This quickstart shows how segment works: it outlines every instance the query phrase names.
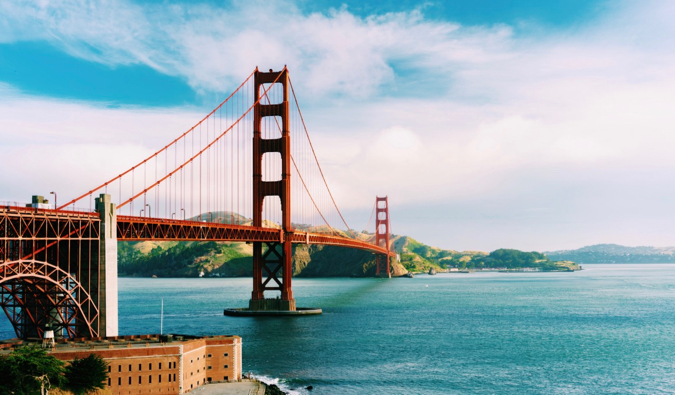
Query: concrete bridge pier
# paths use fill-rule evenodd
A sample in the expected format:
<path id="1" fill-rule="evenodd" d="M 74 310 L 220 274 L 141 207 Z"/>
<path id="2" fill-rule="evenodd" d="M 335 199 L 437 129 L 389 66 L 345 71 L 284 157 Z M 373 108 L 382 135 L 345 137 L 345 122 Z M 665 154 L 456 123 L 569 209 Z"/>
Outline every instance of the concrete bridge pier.
<path id="1" fill-rule="evenodd" d="M 99 276 L 100 285 L 99 294 L 99 312 L 100 318 L 99 322 L 100 328 L 99 336 L 103 337 L 118 336 L 118 307 L 117 246 L 117 228 L 116 205 L 111 202 L 111 196 L 107 194 L 101 194 L 95 201 L 95 206 L 100 218 Z"/>

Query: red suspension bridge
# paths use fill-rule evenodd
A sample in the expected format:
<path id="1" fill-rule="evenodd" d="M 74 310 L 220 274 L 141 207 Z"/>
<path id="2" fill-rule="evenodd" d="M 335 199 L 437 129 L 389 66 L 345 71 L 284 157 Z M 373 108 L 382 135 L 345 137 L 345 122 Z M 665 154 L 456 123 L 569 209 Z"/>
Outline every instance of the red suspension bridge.
<path id="1" fill-rule="evenodd" d="M 257 69 L 224 101 L 193 127 L 147 158 L 128 170 L 58 207 L 46 208 L 37 201 L 27 207 L 9 203 L 0 207 L 0 302 L 19 338 L 42 337 L 47 323 L 63 338 L 117 336 L 117 241 L 165 240 L 182 241 L 222 241 L 249 242 L 253 244 L 253 287 L 249 310 L 296 311 L 292 288 L 292 244 L 322 244 L 367 250 L 377 255 L 376 276 L 390 276 L 389 218 L 387 198 L 377 198 L 375 204 L 375 231 L 372 238 L 354 234 L 339 209 L 324 176 L 302 115 L 288 72 L 286 68 L 278 72 L 261 72 Z M 280 291 L 279 298 L 265 298 L 268 291 Z"/>

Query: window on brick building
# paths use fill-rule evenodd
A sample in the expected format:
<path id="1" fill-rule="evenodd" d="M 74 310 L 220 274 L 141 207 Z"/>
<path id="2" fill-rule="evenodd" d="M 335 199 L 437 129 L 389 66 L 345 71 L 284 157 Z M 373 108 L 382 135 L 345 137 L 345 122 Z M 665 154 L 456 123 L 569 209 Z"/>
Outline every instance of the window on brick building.
<path id="1" fill-rule="evenodd" d="M 207 380 L 210 384 L 212 380 L 212 378 L 211 377 L 207 377 Z"/>
<path id="2" fill-rule="evenodd" d="M 207 355 L 209 359 L 210 358 L 212 357 L 212 354 L 209 354 Z"/>
<path id="3" fill-rule="evenodd" d="M 212 368 L 212 366 L 207 366 L 207 370 L 211 370 Z"/>
<path id="4" fill-rule="evenodd" d="M 162 368 L 162 364 L 160 361 L 158 369 L 161 370 Z"/>
<path id="5" fill-rule="evenodd" d="M 224 355 L 223 353 L 224 357 L 228 357 L 229 355 L 229 353 L 224 353 Z"/>
<path id="6" fill-rule="evenodd" d="M 141 384 L 142 382 L 142 378 L 140 375 L 138 378 L 138 384 Z"/>
<path id="7" fill-rule="evenodd" d="M 224 367 L 226 370 L 229 366 L 230 365 L 224 365 Z"/>
<path id="8" fill-rule="evenodd" d="M 118 372 L 121 372 L 121 365 L 118 365 Z M 110 365 L 109 367 L 109 372 L 110 370 Z"/>
<path id="9" fill-rule="evenodd" d="M 121 377 L 118 377 L 118 386 L 121 386 Z"/>
<path id="10" fill-rule="evenodd" d="M 128 379 L 128 384 L 131 385 L 132 383 L 132 379 L 130 376 Z"/>
<path id="11" fill-rule="evenodd" d="M 149 383 L 152 383 L 152 375 L 149 375 Z"/>
<path id="12" fill-rule="evenodd" d="M 130 364 L 128 365 L 129 371 L 130 373 L 132 370 L 132 365 Z"/>
<path id="13" fill-rule="evenodd" d="M 111 384 L 111 378 L 108 378 L 108 385 L 110 388 Z"/>
<path id="14" fill-rule="evenodd" d="M 142 369 L 142 365 L 140 363 L 138 366 L 139 371 L 143 370 Z"/>
<path id="15" fill-rule="evenodd" d="M 176 376 L 174 372 L 173 376 L 173 380 L 175 383 L 176 379 Z"/>
<path id="16" fill-rule="evenodd" d="M 162 381 L 162 377 L 160 373 L 158 376 L 158 382 L 161 383 Z"/>
<path id="17" fill-rule="evenodd" d="M 108 372 L 111 372 L 111 365 L 109 365 L 108 368 Z"/>
<path id="18" fill-rule="evenodd" d="M 149 363 L 149 370 L 152 370 L 152 363 Z"/>
<path id="19" fill-rule="evenodd" d="M 224 381 L 228 381 L 228 376 L 224 376 Z"/>

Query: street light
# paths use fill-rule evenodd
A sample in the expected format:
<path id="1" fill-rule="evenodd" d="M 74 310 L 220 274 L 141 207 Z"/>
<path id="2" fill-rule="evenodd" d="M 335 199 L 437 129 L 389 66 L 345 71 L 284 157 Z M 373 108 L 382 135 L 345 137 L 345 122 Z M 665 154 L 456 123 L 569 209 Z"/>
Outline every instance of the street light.
<path id="1" fill-rule="evenodd" d="M 49 193 L 54 195 L 54 209 L 57 209 L 58 205 L 57 207 L 57 196 L 56 192 L 53 191 Z"/>
<path id="2" fill-rule="evenodd" d="M 148 217 L 151 217 L 151 206 L 148 204 L 144 205 L 147 207 L 148 207 Z"/>
<path id="3" fill-rule="evenodd" d="M 139 212 L 139 217 L 142 217 L 142 213 L 144 212 L 144 209 L 141 209 Z"/>
<path id="4" fill-rule="evenodd" d="M 175 219 L 175 214 L 177 213 L 174 213 L 176 212 L 172 213 L 172 219 Z"/>
<path id="5" fill-rule="evenodd" d="M 185 220 L 185 212 L 184 208 L 181 208 L 181 210 L 183 214 L 183 220 Z"/>

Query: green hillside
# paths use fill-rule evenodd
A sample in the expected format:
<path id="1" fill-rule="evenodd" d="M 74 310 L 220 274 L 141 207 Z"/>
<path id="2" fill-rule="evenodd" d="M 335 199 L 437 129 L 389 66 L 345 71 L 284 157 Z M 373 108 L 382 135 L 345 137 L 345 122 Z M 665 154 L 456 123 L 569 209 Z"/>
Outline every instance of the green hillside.
<path id="1" fill-rule="evenodd" d="M 394 237 L 393 245 L 395 250 L 400 256 L 401 263 L 408 271 L 415 272 L 426 272 L 433 268 L 439 271 L 444 271 L 449 268 L 454 267 L 463 269 L 475 259 L 488 254 L 484 252 L 472 251 L 459 252 L 452 250 L 444 250 L 423 244 L 412 238 L 405 236 Z"/>
<path id="2" fill-rule="evenodd" d="M 118 271 L 121 276 L 198 277 L 202 272 L 204 276 L 235 277 L 252 275 L 252 245 L 244 243 L 216 242 L 118 242 Z M 459 270 L 537 268 L 541 270 L 571 270 L 579 268 L 571 262 L 553 261 L 541 253 L 502 249 L 492 252 L 444 250 L 424 244 L 410 237 L 393 235 L 392 247 L 400 260 L 391 259 L 392 276 L 402 276 L 409 272 L 427 272 L 433 267 L 438 273 L 455 268 Z M 299 277 L 371 277 L 375 275 L 376 256 L 369 252 L 342 247 L 298 244 L 293 246 L 293 275 Z M 373 234 L 356 232 L 356 237 L 362 240 L 373 241 Z M 236 218 L 235 222 L 246 222 L 244 218 Z M 221 221 L 231 216 L 218 216 Z"/>
<path id="3" fill-rule="evenodd" d="M 205 276 L 235 277 L 252 275 L 252 245 L 243 243 L 193 242 L 118 242 L 118 269 L 120 276 L 195 277 L 203 272 Z M 313 245 L 295 245 L 293 253 L 294 276 L 303 277 L 371 277 L 375 275 L 375 256 L 371 253 L 355 249 L 331 246 Z M 407 271 L 398 263 L 392 261 L 392 276 L 404 275 Z"/>

